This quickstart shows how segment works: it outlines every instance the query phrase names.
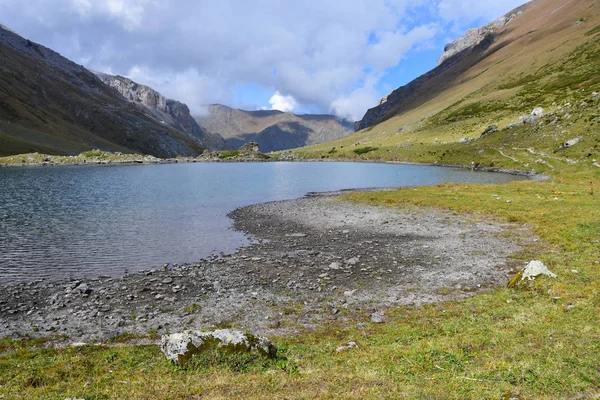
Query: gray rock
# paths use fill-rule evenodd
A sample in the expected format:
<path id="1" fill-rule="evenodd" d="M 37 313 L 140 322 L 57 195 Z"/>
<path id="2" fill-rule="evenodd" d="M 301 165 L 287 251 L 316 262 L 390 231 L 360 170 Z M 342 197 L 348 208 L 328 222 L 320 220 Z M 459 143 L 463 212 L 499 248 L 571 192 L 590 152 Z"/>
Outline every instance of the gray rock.
<path id="1" fill-rule="evenodd" d="M 567 148 L 571 147 L 577 144 L 581 141 L 581 138 L 577 137 L 578 138 L 574 138 L 567 141 L 562 145 L 566 148 Z"/>
<path id="2" fill-rule="evenodd" d="M 92 289 L 85 283 L 81 283 L 73 290 L 76 291 L 77 291 L 82 294 L 88 294 L 88 295 L 92 293 Z"/>
<path id="3" fill-rule="evenodd" d="M 494 133 L 498 131 L 498 126 L 496 125 L 491 125 L 487 127 L 481 135 L 481 137 L 484 137 L 489 134 Z"/>
<path id="4" fill-rule="evenodd" d="M 266 338 L 243 332 L 236 330 L 224 329 L 210 332 L 192 331 L 187 331 L 180 333 L 175 333 L 162 336 L 160 346 L 161 350 L 166 357 L 179 365 L 183 365 L 189 361 L 193 355 L 199 354 L 208 349 L 215 348 L 226 351 L 235 352 L 250 352 L 273 358 L 276 356 L 277 350 L 276 346 Z"/>
<path id="5" fill-rule="evenodd" d="M 385 318 L 384 313 L 381 311 L 376 311 L 370 315 L 370 321 L 374 323 L 383 323 L 386 321 Z"/>
<path id="6" fill-rule="evenodd" d="M 537 120 L 536 116 L 531 114 L 527 114 L 529 115 L 522 115 L 520 118 L 520 122 L 523 124 L 535 124 Z"/>
<path id="7" fill-rule="evenodd" d="M 540 117 L 544 115 L 544 109 L 541 107 L 536 107 L 531 113 L 530 115 L 537 117 Z"/>
<path id="8" fill-rule="evenodd" d="M 577 144 L 581 141 L 581 138 L 577 137 L 564 142 L 557 150 L 558 151 L 560 151 L 571 147 Z"/>
<path id="9" fill-rule="evenodd" d="M 351 349 L 358 347 L 358 346 L 354 341 L 350 341 L 345 345 L 337 347 L 335 351 L 338 352 L 339 352 Z"/>
<path id="10" fill-rule="evenodd" d="M 360 261 L 358 257 L 352 257 L 352 258 L 345 260 L 345 263 L 352 266 L 358 264 L 359 260 Z"/>
<path id="11" fill-rule="evenodd" d="M 334 270 L 338 270 L 342 267 L 341 263 L 337 262 L 332 262 L 329 266 L 329 268 Z"/>
<path id="12" fill-rule="evenodd" d="M 437 64 L 438 66 L 448 59 L 464 50 L 475 46 L 482 42 L 487 37 L 495 31 L 501 28 L 520 15 L 518 12 L 514 14 L 506 15 L 501 17 L 489 24 L 483 27 L 470 29 L 462 36 L 448 44 L 444 48 L 444 52 L 439 59 Z"/>
<path id="13" fill-rule="evenodd" d="M 173 283 L 173 279 L 169 277 L 170 278 L 166 278 L 161 282 L 164 284 L 169 284 Z"/>

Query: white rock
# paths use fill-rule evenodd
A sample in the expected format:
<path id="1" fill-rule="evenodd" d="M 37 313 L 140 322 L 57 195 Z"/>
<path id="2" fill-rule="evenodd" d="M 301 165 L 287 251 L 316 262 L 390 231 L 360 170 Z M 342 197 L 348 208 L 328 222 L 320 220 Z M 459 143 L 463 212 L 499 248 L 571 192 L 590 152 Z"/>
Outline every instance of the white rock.
<path id="1" fill-rule="evenodd" d="M 538 117 L 543 116 L 544 112 L 544 109 L 541 107 L 536 107 L 531 113 L 532 116 L 534 116 Z"/>
<path id="2" fill-rule="evenodd" d="M 531 260 L 527 265 L 523 271 L 523 274 L 521 280 L 526 280 L 524 279 L 533 280 L 540 275 L 544 275 L 556 279 L 557 275 L 551 272 L 541 261 L 537 260 Z"/>
<path id="3" fill-rule="evenodd" d="M 329 268 L 335 270 L 339 270 L 342 266 L 339 262 L 332 262 L 329 266 Z"/>
<path id="4" fill-rule="evenodd" d="M 355 342 L 351 341 L 348 341 L 346 345 L 340 346 L 336 348 L 336 352 L 340 352 L 345 350 L 352 349 L 358 347 L 358 346 Z"/>
<path id="5" fill-rule="evenodd" d="M 187 331 L 180 333 L 176 333 L 162 336 L 160 347 L 162 352 L 167 358 L 180 365 L 185 364 L 194 354 L 198 354 L 205 350 L 212 348 L 217 348 L 229 351 L 240 352 L 251 352 L 261 354 L 273 358 L 277 354 L 277 349 L 272 342 L 265 338 L 236 330 L 224 329 L 210 332 L 192 331 Z"/>
<path id="6" fill-rule="evenodd" d="M 352 258 L 345 260 L 345 263 L 349 265 L 355 265 L 360 261 L 358 257 L 352 257 Z"/>

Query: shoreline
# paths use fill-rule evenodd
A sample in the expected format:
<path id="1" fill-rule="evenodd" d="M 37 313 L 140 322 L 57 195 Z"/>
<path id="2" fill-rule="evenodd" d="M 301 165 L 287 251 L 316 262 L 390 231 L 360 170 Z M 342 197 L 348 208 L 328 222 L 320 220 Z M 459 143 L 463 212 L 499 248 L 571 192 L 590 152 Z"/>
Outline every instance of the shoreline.
<path id="1" fill-rule="evenodd" d="M 284 335 L 315 328 L 324 321 L 349 319 L 357 315 L 367 315 L 383 308 L 404 304 L 415 305 L 469 297 L 478 292 L 502 285 L 521 263 L 511 257 L 532 238 L 524 227 L 481 221 L 469 221 L 462 217 L 432 209 L 402 210 L 355 204 L 340 200 L 338 195 L 344 191 L 308 195 L 304 198 L 253 205 L 234 210 L 229 214 L 234 221 L 234 228 L 253 238 L 253 243 L 230 254 L 215 255 L 191 264 L 173 265 L 114 278 L 102 277 L 50 282 L 44 281 L 3 285 L 6 298 L 0 296 L 0 337 L 48 336 L 66 335 L 68 342 L 107 342 L 125 335 L 140 336 L 189 329 L 234 326 L 272 335 Z M 499 238 L 500 233 L 509 230 L 520 233 L 511 239 Z"/>
<path id="2" fill-rule="evenodd" d="M 60 163 L 56 162 L 9 163 L 0 163 L 0 168 L 46 167 L 81 166 L 103 166 L 112 165 L 116 166 L 125 165 L 151 165 L 174 164 L 203 163 L 248 163 L 289 162 L 349 162 L 398 165 L 423 166 L 428 166 L 469 170 L 472 168 L 468 165 L 430 163 L 422 163 L 406 161 L 396 161 L 381 159 L 370 160 L 349 158 L 323 159 L 265 159 L 257 158 L 235 159 L 209 159 L 187 158 L 182 158 L 178 159 L 134 160 L 111 160 L 107 161 L 101 160 L 94 160 L 87 162 Z M 487 172 L 500 173 L 518 176 L 522 176 L 535 181 L 546 181 L 551 177 L 544 174 L 529 171 L 515 170 L 491 167 L 475 167 L 475 172 Z"/>

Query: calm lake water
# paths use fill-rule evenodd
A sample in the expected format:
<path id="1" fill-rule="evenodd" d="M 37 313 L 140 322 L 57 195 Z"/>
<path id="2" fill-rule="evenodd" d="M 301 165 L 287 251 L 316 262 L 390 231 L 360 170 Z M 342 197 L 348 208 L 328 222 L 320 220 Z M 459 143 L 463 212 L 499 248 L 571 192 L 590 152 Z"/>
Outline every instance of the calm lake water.
<path id="1" fill-rule="evenodd" d="M 447 181 L 462 182 L 501 183 L 525 178 L 508 175 L 437 167 L 341 162 L 287 163 L 213 163 L 119 166 L 89 166 L 22 168 L 0 168 L 0 282 L 30 281 L 41 278 L 57 279 L 104 275 L 116 276 L 145 269 L 159 267 L 163 264 L 193 262 L 217 252 L 231 252 L 249 241 L 244 235 L 231 229 L 232 222 L 225 216 L 235 208 L 261 202 L 298 198 L 312 191 L 328 191 L 351 188 L 392 187 L 434 184 Z"/>

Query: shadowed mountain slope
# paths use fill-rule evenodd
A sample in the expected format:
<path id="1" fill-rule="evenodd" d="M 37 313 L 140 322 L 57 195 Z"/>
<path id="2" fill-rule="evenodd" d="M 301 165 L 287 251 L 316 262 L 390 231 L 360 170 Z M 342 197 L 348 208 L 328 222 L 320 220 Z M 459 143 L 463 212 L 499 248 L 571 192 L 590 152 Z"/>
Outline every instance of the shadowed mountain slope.
<path id="1" fill-rule="evenodd" d="M 200 140 L 158 122 L 149 116 L 145 109 L 124 99 L 118 92 L 101 82 L 93 73 L 63 57 L 54 51 L 25 39 L 0 25 L 0 155 L 6 155 L 31 152 L 68 155 L 95 148 L 112 151 L 137 152 L 163 157 L 182 155 L 198 155 L 204 148 Z"/>

